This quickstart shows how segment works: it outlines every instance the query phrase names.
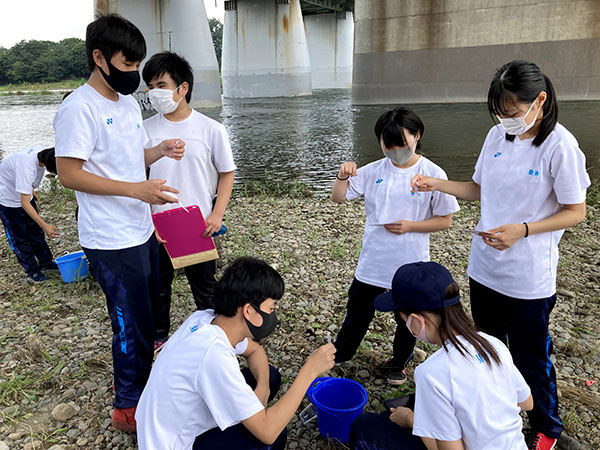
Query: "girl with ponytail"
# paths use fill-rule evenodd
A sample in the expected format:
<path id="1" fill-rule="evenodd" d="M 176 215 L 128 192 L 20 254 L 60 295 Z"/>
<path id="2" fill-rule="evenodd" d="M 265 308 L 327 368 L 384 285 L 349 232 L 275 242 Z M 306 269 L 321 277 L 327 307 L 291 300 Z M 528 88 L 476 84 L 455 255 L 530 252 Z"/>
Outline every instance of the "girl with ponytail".
<path id="1" fill-rule="evenodd" d="M 395 311 L 404 320 L 409 331 L 420 340 L 442 347 L 414 370 L 416 387 L 414 411 L 406 407 L 397 407 L 379 415 L 366 413 L 359 417 L 352 426 L 351 447 L 355 450 L 419 450 L 423 449 L 482 450 L 502 449 L 523 450 L 527 448 L 521 429 L 522 423 L 519 413 L 532 408 L 533 404 L 530 389 L 513 363 L 510 353 L 501 341 L 476 329 L 461 305 L 458 286 L 447 269 L 435 262 L 418 262 L 401 266 L 394 275 L 391 291 L 375 298 L 375 308 L 381 311 Z"/>
<path id="2" fill-rule="evenodd" d="M 441 191 L 463 199 L 481 201 L 481 217 L 472 243 L 468 270 L 471 294 L 471 308 L 474 321 L 479 328 L 507 344 L 517 367 L 531 388 L 535 406 L 528 414 L 532 430 L 528 448 L 538 450 L 551 450 L 564 429 L 559 417 L 555 370 L 551 361 L 552 341 L 548 332 L 549 317 L 556 301 L 556 278 L 558 259 L 558 244 L 565 229 L 584 220 L 586 211 L 585 200 L 590 181 L 585 166 L 585 158 L 574 136 L 558 122 L 558 104 L 552 83 L 534 63 L 523 61 L 512 61 L 499 68 L 490 84 L 487 103 L 490 114 L 500 122 L 489 131 L 478 159 L 472 181 L 464 182 L 449 181 L 418 175 L 412 179 L 411 186 L 421 191 Z"/>

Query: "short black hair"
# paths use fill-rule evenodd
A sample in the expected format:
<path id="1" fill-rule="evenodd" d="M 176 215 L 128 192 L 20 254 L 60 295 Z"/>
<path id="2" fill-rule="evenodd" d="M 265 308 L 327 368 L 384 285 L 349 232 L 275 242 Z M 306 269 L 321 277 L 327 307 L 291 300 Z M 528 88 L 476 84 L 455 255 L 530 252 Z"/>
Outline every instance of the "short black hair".
<path id="1" fill-rule="evenodd" d="M 376 122 L 374 130 L 379 144 L 383 140 L 384 146 L 388 149 L 395 147 L 404 147 L 408 145 L 404 136 L 403 129 L 405 129 L 415 137 L 419 133 L 419 140 L 417 143 L 417 148 L 420 148 L 420 141 L 424 133 L 424 124 L 418 115 L 408 107 L 400 106 L 381 115 Z"/>
<path id="2" fill-rule="evenodd" d="M 540 146 L 554 129 L 558 121 L 558 102 L 553 86 L 549 78 L 543 74 L 538 66 L 531 62 L 520 60 L 514 60 L 499 68 L 491 81 L 487 99 L 488 109 L 494 121 L 494 115 L 506 115 L 506 108 L 517 103 L 533 103 L 542 91 L 546 91 L 547 97 L 543 107 L 543 115 L 538 133 L 532 142 L 533 146 Z M 506 140 L 514 141 L 515 135 L 506 134 Z"/>
<path id="3" fill-rule="evenodd" d="M 99 15 L 96 20 L 88 24 L 86 32 L 86 50 L 88 69 L 92 72 L 96 66 L 93 57 L 93 51 L 97 49 L 101 51 L 104 57 L 109 61 L 115 53 L 122 52 L 128 61 L 140 61 L 144 59 L 147 51 L 145 40 L 140 30 L 132 23 L 118 14 Z"/>
<path id="4" fill-rule="evenodd" d="M 215 314 L 230 317 L 235 316 L 239 308 L 249 303 L 257 307 L 265 300 L 269 298 L 276 300 L 282 299 L 284 291 L 284 282 L 279 273 L 264 261 L 250 257 L 241 257 L 232 262 L 225 271 L 221 279 L 217 282 L 214 293 L 214 308 Z"/>
<path id="5" fill-rule="evenodd" d="M 38 161 L 45 166 L 47 170 L 55 175 L 57 174 L 57 170 L 55 154 L 55 148 L 48 148 L 40 151 L 37 154 Z"/>
<path id="6" fill-rule="evenodd" d="M 186 96 L 186 101 L 190 104 L 192 93 L 194 80 L 193 71 L 188 61 L 182 57 L 173 52 L 167 51 L 155 54 L 145 63 L 142 73 L 143 80 L 147 84 L 151 82 L 155 77 L 160 77 L 166 73 L 173 79 L 177 86 L 181 85 L 183 82 L 187 82 L 189 86 Z"/>

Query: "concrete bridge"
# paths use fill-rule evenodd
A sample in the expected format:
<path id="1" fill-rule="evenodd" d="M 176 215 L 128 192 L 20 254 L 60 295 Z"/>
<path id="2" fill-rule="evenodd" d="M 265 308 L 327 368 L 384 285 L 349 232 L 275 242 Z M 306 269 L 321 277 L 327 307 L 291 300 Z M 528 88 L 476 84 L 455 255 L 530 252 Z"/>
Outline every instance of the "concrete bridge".
<path id="1" fill-rule="evenodd" d="M 600 99 L 600 1 L 593 0 L 226 0 L 222 58 L 222 88 L 224 97 L 262 97 L 310 95 L 313 88 L 352 88 L 354 104 L 365 104 L 484 101 L 491 78 L 497 67 L 513 59 L 526 59 L 536 62 L 553 81 L 560 99 Z M 184 55 L 192 64 L 196 79 L 193 102 L 196 107 L 220 105 L 221 91 L 217 62 L 202 0 L 95 0 L 96 8 L 102 12 L 117 12 L 128 18 L 141 29 L 147 40 L 149 54 L 170 49 Z"/>

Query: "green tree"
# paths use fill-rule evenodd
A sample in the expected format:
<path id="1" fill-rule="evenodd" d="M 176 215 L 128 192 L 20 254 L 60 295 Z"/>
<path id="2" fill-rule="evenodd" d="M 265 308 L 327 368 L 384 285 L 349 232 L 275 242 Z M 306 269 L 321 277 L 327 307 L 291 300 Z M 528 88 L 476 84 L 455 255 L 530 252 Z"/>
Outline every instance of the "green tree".
<path id="1" fill-rule="evenodd" d="M 223 29 L 223 24 L 216 18 L 209 18 L 209 27 L 211 32 L 213 43 L 217 57 L 219 70 L 220 70 L 221 66 L 222 45 Z"/>

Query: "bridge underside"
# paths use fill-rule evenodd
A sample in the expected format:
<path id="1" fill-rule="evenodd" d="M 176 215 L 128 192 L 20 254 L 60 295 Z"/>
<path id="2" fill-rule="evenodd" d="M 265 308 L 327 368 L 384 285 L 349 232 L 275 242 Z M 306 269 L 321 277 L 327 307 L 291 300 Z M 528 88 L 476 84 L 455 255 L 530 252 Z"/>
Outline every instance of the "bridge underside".
<path id="1" fill-rule="evenodd" d="M 354 9 L 354 0 L 301 0 L 300 2 L 303 16 L 311 15 L 324 14 L 335 12 L 341 13 L 355 10 Z"/>

